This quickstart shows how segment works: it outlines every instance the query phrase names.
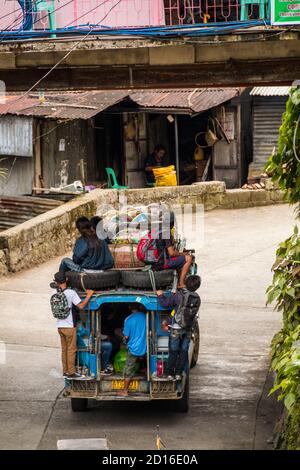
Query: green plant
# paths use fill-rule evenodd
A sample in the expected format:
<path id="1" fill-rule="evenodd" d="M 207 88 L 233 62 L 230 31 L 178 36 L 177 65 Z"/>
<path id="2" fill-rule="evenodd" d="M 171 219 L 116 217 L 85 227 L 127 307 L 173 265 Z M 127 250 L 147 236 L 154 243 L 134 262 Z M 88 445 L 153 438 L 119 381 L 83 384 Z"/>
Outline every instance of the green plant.
<path id="1" fill-rule="evenodd" d="M 272 179 L 277 182 L 279 186 L 285 193 L 286 199 L 291 203 L 299 203 L 300 199 L 300 127 L 299 123 L 300 119 L 300 87 L 291 87 L 290 96 L 287 102 L 286 110 L 283 116 L 282 124 L 279 130 L 278 149 L 269 159 L 265 170 L 272 175 Z"/>
<path id="2" fill-rule="evenodd" d="M 296 225 L 292 236 L 280 244 L 276 252 L 276 260 L 272 268 L 274 273 L 272 283 L 267 290 L 267 303 L 276 302 L 275 308 L 282 313 L 283 327 L 274 337 L 272 341 L 272 360 L 271 367 L 276 373 L 274 385 L 269 394 L 279 391 L 278 399 L 283 400 L 289 415 L 288 423 L 300 423 L 300 312 L 300 236 Z M 292 204 L 298 203 L 298 218 L 300 214 L 299 204 L 300 198 L 300 87 L 292 87 L 279 132 L 278 149 L 276 153 L 270 157 L 265 170 L 272 174 L 272 178 L 285 193 L 286 200 Z M 299 447 L 297 433 L 286 433 L 292 437 L 293 442 L 284 444 L 288 447 Z"/>
<path id="3" fill-rule="evenodd" d="M 290 413 L 295 404 L 300 402 L 300 282 L 299 278 L 300 268 L 300 239 L 297 226 L 295 227 L 293 235 L 285 241 L 280 244 L 276 254 L 276 259 L 273 269 L 274 273 L 272 285 L 268 287 L 267 292 L 268 296 L 267 303 L 271 303 L 276 300 L 276 309 L 282 313 L 283 321 L 283 329 L 274 336 L 272 343 L 272 367 L 276 374 L 274 386 L 270 393 L 280 390 L 281 392 L 278 398 L 283 399 L 286 407 Z"/>

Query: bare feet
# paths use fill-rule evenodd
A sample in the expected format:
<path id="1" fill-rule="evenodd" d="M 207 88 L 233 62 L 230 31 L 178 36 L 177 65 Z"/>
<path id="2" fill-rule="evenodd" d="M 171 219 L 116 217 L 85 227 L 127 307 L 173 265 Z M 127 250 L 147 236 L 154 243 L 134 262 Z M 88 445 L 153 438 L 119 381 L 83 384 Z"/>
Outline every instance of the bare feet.
<path id="1" fill-rule="evenodd" d="M 186 288 L 186 285 L 184 284 L 178 284 L 177 287 L 177 289 L 181 289 Z"/>
<path id="2" fill-rule="evenodd" d="M 127 397 L 128 395 L 128 391 L 124 390 L 117 392 L 117 396 Z"/>

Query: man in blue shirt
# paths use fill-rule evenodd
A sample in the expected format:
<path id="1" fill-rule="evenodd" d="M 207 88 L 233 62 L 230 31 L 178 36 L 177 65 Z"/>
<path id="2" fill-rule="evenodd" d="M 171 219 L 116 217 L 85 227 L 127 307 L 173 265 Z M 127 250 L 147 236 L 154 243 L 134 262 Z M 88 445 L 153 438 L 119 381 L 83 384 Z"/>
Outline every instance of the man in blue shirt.
<path id="1" fill-rule="evenodd" d="M 131 309 L 132 313 L 125 320 L 123 332 L 125 342 L 126 340 L 128 348 L 124 372 L 124 389 L 117 394 L 126 397 L 128 394 L 129 385 L 132 377 L 134 376 L 138 360 L 145 355 L 147 350 L 146 333 L 146 315 L 139 306 L 132 305 Z"/>

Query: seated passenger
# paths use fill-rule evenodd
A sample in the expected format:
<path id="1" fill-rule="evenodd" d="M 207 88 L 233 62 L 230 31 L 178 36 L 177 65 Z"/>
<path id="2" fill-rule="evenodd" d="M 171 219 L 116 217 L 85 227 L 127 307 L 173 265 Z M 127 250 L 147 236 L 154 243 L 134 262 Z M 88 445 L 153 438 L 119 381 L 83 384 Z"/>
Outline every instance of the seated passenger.
<path id="1" fill-rule="evenodd" d="M 195 292 L 200 286 L 200 277 L 196 275 L 192 275 L 187 277 L 185 289 L 179 289 L 176 293 L 168 294 L 164 294 L 162 290 L 157 291 L 158 301 L 163 308 L 170 309 L 174 309 L 175 313 L 170 318 L 168 322 L 170 330 L 169 341 L 169 357 L 166 372 L 169 380 L 175 379 L 180 380 L 183 371 L 188 369 L 188 354 L 192 329 L 196 320 L 197 313 L 201 304 L 200 297 Z M 186 301 L 190 318 L 190 322 L 189 326 L 182 326 L 181 321 L 181 314 L 185 314 L 182 311 L 184 304 L 185 298 L 191 294 L 192 292 L 191 298 Z"/>
<path id="2" fill-rule="evenodd" d="M 125 320 L 123 334 L 124 332 L 124 339 L 127 343 L 128 348 L 126 357 L 126 361 L 124 371 L 124 389 L 117 394 L 125 397 L 127 396 L 130 382 L 135 373 L 137 362 L 145 355 L 147 350 L 146 333 L 146 314 L 143 312 L 141 307 L 133 305 L 131 308 L 132 314 L 128 316 Z"/>
<path id="3" fill-rule="evenodd" d="M 174 247 L 175 243 L 172 237 L 172 232 L 174 228 L 174 216 L 170 218 L 170 227 L 166 230 L 164 226 L 158 236 L 157 243 L 159 254 L 159 260 L 153 267 L 154 270 L 172 269 L 180 269 L 180 274 L 178 284 L 178 288 L 185 288 L 185 283 L 186 277 L 189 271 L 193 261 L 193 257 L 191 255 L 184 252 L 180 252 Z"/>
<path id="4" fill-rule="evenodd" d="M 76 227 L 82 236 L 76 240 L 72 259 L 68 258 L 64 258 L 61 262 L 59 270 L 60 272 L 64 273 L 68 271 L 82 272 L 88 270 L 103 270 L 113 268 L 113 258 L 109 250 L 105 240 L 99 240 L 94 231 L 89 220 L 85 217 L 79 217 L 76 222 Z"/>
<path id="5" fill-rule="evenodd" d="M 120 345 L 122 341 L 123 336 L 122 332 L 122 328 L 123 322 L 121 316 L 116 314 L 115 310 L 109 310 L 106 315 L 101 315 L 101 333 L 106 336 L 107 340 L 112 344 L 112 348 L 111 357 L 115 355 L 120 348 Z"/>
<path id="6" fill-rule="evenodd" d="M 106 335 L 101 335 L 101 374 L 106 375 L 111 375 L 113 372 L 113 368 L 109 363 L 111 357 L 113 346 L 109 339 Z"/>

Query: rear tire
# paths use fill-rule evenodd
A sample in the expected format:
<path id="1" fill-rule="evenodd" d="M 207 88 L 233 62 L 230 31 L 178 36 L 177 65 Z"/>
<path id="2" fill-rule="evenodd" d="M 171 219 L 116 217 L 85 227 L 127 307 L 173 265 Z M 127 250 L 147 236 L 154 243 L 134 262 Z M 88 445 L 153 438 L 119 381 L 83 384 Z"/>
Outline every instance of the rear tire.
<path id="1" fill-rule="evenodd" d="M 80 290 L 90 289 L 95 290 L 100 290 L 106 288 L 116 287 L 119 285 L 120 277 L 120 272 L 116 270 L 108 270 L 103 272 L 93 273 L 81 273 L 70 271 L 66 272 L 66 278 L 67 276 L 69 286 Z"/>
<path id="2" fill-rule="evenodd" d="M 194 338 L 194 349 L 191 361 L 190 369 L 191 368 L 195 367 L 198 361 L 199 352 L 200 346 L 200 335 L 199 326 L 198 322 L 197 322 L 193 332 Z"/>
<path id="3" fill-rule="evenodd" d="M 140 289 L 152 289 L 152 285 L 150 280 L 149 271 L 130 271 L 122 270 L 121 275 L 122 282 L 124 286 L 129 287 Z M 153 271 L 156 287 L 157 289 L 165 287 L 172 285 L 174 277 L 174 270 L 163 270 L 161 271 Z"/>
<path id="4" fill-rule="evenodd" d="M 82 412 L 87 410 L 88 400 L 87 398 L 71 398 L 71 408 L 73 412 Z"/>
<path id="5" fill-rule="evenodd" d="M 178 399 L 179 400 L 174 400 L 173 405 L 173 409 L 175 412 L 182 413 L 187 413 L 189 410 L 189 375 L 186 380 L 185 389 L 182 398 Z"/>

